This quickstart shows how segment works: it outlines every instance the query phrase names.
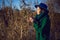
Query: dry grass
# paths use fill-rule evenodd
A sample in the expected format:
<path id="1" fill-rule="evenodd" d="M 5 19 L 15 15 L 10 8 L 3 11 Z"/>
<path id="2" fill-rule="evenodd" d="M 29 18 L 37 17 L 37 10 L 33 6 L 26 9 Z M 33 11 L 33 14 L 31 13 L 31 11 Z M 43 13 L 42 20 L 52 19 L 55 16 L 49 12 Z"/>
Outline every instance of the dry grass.
<path id="1" fill-rule="evenodd" d="M 10 8 L 8 11 L 8 7 L 4 13 L 3 10 L 0 12 L 0 40 L 35 40 L 35 32 L 32 24 L 27 22 L 27 18 L 30 16 L 32 16 L 32 14 L 31 10 L 27 9 L 24 10 L 23 8 L 21 11 L 13 10 L 13 12 Z M 4 10 L 5 10 L 5 9 L 4 8 Z M 10 10 L 10 11 L 9 12 L 9 10 Z M 3 14 L 2 15 L 2 13 L 3 13 Z"/>

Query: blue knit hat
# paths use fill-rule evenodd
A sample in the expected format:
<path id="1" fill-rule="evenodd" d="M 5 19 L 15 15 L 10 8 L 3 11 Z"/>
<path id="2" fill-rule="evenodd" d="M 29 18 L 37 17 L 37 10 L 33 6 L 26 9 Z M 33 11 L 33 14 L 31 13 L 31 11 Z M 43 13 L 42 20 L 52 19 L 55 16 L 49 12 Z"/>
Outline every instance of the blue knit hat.
<path id="1" fill-rule="evenodd" d="M 46 4 L 42 3 L 38 4 L 40 5 L 35 5 L 36 8 L 39 7 L 45 10 L 46 11 L 48 11 L 48 8 Z"/>

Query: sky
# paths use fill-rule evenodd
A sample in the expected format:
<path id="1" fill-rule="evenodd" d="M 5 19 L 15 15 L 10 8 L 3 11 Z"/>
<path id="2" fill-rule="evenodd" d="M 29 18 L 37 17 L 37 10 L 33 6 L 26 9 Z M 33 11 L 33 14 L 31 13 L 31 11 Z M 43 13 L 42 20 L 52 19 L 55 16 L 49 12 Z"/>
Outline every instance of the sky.
<path id="1" fill-rule="evenodd" d="M 20 9 L 22 9 L 20 7 L 22 4 L 19 0 L 13 0 L 12 7 L 12 9 L 15 5 L 15 8 Z M 33 9 L 35 4 L 33 3 L 37 0 L 27 0 L 25 1 L 27 4 L 30 3 L 32 4 L 30 5 Z M 48 0 L 38 0 L 38 4 L 42 2 L 44 3 Z M 5 0 L 5 5 L 8 6 L 9 6 L 9 1 L 10 0 L 6 1 L 8 0 Z M 2 0 L 0 0 L 0 7 L 2 7 Z M 19 5 L 20 5 L 20 6 L 19 6 Z"/>

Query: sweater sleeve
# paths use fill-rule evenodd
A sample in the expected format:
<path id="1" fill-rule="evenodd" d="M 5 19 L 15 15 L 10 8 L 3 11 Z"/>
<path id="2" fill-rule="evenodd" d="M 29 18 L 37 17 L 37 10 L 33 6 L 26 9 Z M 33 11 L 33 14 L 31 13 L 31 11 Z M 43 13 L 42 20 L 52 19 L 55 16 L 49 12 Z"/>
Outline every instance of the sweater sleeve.
<path id="1" fill-rule="evenodd" d="M 33 23 L 33 25 L 36 31 L 38 31 L 38 24 L 37 23 Z"/>
<path id="2" fill-rule="evenodd" d="M 38 31 L 38 18 L 37 16 L 34 18 L 33 25 L 36 31 Z"/>

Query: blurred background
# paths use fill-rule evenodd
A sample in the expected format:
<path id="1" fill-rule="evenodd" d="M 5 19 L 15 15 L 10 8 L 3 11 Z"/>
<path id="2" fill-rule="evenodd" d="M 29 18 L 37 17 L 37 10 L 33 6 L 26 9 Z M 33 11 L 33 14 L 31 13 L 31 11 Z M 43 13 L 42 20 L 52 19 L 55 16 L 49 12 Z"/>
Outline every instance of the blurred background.
<path id="1" fill-rule="evenodd" d="M 36 40 L 35 32 L 36 32 L 33 26 L 33 23 L 27 22 L 27 19 L 30 17 L 34 17 L 36 14 L 35 10 L 37 9 L 33 6 L 40 3 L 42 3 L 40 2 L 47 4 L 48 6 L 49 12 L 49 16 L 51 21 L 51 25 L 50 29 L 51 27 L 50 32 L 50 40 L 60 40 L 60 0 L 0 0 L 0 40 Z"/>

